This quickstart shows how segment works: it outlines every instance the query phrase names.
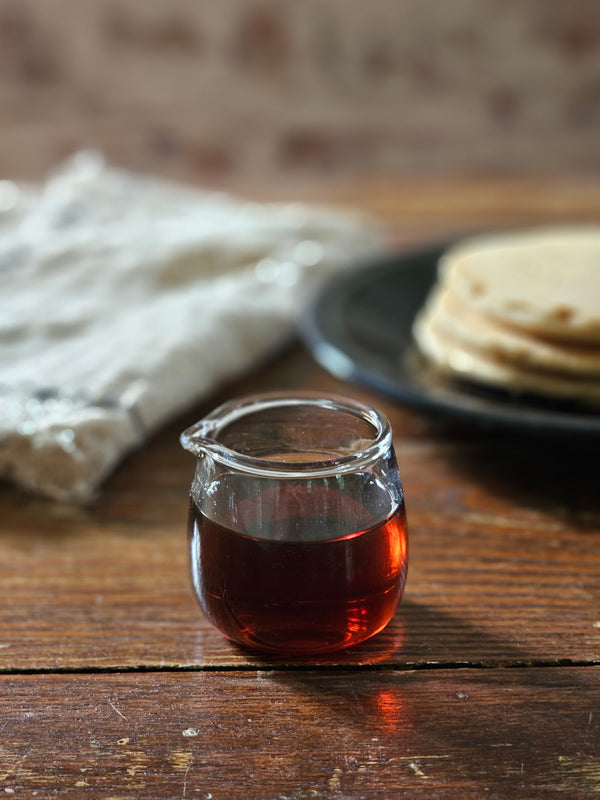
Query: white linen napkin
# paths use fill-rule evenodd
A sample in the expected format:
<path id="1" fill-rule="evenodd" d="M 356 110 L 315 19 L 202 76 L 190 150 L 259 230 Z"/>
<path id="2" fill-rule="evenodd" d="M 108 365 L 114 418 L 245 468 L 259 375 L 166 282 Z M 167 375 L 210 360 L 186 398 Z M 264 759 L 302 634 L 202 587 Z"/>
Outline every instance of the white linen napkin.
<path id="1" fill-rule="evenodd" d="M 226 195 L 177 186 L 109 167 L 98 154 L 83 152 L 70 159 L 39 188 L 24 189 L 0 180 L 0 475 L 29 489 L 60 500 L 85 502 L 93 498 L 104 478 L 126 452 L 139 444 L 164 421 L 261 359 L 290 336 L 309 297 L 332 273 L 382 245 L 381 230 L 363 217 L 308 206 L 252 203 Z"/>

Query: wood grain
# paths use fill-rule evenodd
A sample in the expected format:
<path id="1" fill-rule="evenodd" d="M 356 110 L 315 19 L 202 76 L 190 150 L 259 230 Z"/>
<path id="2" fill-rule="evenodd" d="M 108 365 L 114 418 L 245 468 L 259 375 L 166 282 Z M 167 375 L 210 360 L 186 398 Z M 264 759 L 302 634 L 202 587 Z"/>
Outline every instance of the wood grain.
<path id="1" fill-rule="evenodd" d="M 206 800 L 229 800 L 233 797 L 270 799 L 341 798 L 349 800 L 401 797 L 471 798 L 592 797 L 600 790 L 600 685 L 598 668 L 539 669 L 340 672 L 336 670 L 221 672 L 100 676 L 17 676 L 0 678 L 2 746 L 0 753 L 0 789 L 17 796 L 109 798 L 202 798 Z"/>
<path id="2" fill-rule="evenodd" d="M 495 435 L 413 412 L 357 386 L 342 383 L 320 369 L 298 345 L 228 386 L 173 422 L 118 467 L 94 504 L 84 510 L 33 498 L 6 484 L 0 486 L 0 674 L 0 793 L 24 797 L 169 798 L 300 800 L 316 797 L 350 800 L 424 797 L 469 800 L 519 798 L 591 798 L 600 792 L 600 503 L 597 446 L 592 442 L 550 442 Z M 410 543 L 409 576 L 403 604 L 386 630 L 365 645 L 330 658 L 295 661 L 260 657 L 228 643 L 206 622 L 193 597 L 189 579 L 186 529 L 187 495 L 195 464 L 178 444 L 179 432 L 226 398 L 271 389 L 308 389 L 349 395 L 380 408 L 390 419 L 407 501 Z M 600 195 L 594 182 L 530 181 L 474 180 L 432 184 L 364 184 L 337 188 L 338 202 L 374 211 L 390 223 L 397 241 L 418 242 L 469 229 L 599 217 Z"/>
<path id="3" fill-rule="evenodd" d="M 409 576 L 404 603 L 386 631 L 368 644 L 319 663 L 444 664 L 479 663 L 513 664 L 566 661 L 597 663 L 600 659 L 600 550 L 598 546 L 600 508 L 594 450 L 543 447 L 532 443 L 524 453 L 522 441 L 487 437 L 443 427 L 362 390 L 339 383 L 322 372 L 299 347 L 276 360 L 259 377 L 255 375 L 235 387 L 241 393 L 274 386 L 285 388 L 301 380 L 302 386 L 347 393 L 378 405 L 391 418 L 408 508 L 410 536 Z M 194 461 L 178 444 L 178 433 L 194 418 L 209 409 L 207 403 L 166 429 L 143 449 L 126 460 L 108 483 L 101 499 L 87 511 L 27 498 L 11 488 L 3 489 L 0 546 L 0 670 L 229 665 L 277 663 L 277 659 L 261 659 L 230 644 L 210 627 L 193 598 L 189 581 L 186 530 L 187 497 Z"/>

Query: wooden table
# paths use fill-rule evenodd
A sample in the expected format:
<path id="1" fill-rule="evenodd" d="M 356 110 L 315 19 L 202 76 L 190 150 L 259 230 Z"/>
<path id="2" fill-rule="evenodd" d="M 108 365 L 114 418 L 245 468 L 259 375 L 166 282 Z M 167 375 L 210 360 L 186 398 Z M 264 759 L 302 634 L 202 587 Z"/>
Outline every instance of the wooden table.
<path id="1" fill-rule="evenodd" d="M 35 499 L 6 484 L 0 490 L 0 793 L 28 797 L 266 799 L 435 797 L 440 798 L 597 797 L 600 789 L 600 474 L 597 444 L 557 443 L 496 436 L 427 418 L 356 386 L 344 384 L 323 372 L 298 344 L 271 363 L 206 400 L 123 461 L 92 508 L 79 509 Z M 190 591 L 185 525 L 193 459 L 178 447 L 179 431 L 230 396 L 273 388 L 309 388 L 345 394 L 378 406 L 390 418 L 407 500 L 410 532 L 410 568 L 404 601 L 386 631 L 365 645 L 336 656 L 299 662 L 252 655 L 225 641 L 204 619 Z M 375 211 L 393 223 L 398 240 L 422 240 L 471 227 L 600 217 L 598 187 L 560 182 L 474 181 L 437 185 L 343 186 L 334 198 Z"/>

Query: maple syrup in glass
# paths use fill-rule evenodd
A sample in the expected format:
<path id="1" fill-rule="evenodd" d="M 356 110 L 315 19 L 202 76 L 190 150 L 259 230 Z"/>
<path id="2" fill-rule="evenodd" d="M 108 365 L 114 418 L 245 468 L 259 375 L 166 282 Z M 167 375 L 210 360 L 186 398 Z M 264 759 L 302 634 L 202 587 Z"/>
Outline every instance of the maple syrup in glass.
<path id="1" fill-rule="evenodd" d="M 407 566 L 407 531 L 403 496 L 388 423 L 377 411 L 347 400 L 300 395 L 264 395 L 228 403 L 182 434 L 182 445 L 199 456 L 190 499 L 189 530 L 192 582 L 205 615 L 225 636 L 245 646 L 277 653 L 303 655 L 331 652 L 363 641 L 383 629 L 394 614 L 404 588 Z"/>

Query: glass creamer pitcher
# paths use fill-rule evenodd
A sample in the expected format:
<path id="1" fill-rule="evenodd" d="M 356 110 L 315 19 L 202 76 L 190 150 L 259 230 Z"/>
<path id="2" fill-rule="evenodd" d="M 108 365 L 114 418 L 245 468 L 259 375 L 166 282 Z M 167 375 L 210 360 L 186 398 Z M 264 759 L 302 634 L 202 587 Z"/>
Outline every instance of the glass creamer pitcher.
<path id="1" fill-rule="evenodd" d="M 308 395 L 268 394 L 237 400 L 221 406 L 181 435 L 182 446 L 198 457 L 191 492 L 189 527 L 192 578 L 195 591 L 206 616 L 223 634 L 241 645 L 282 654 L 320 654 L 360 643 L 384 628 L 392 617 L 403 592 L 407 567 L 407 529 L 403 495 L 388 422 L 378 411 L 349 400 Z"/>

